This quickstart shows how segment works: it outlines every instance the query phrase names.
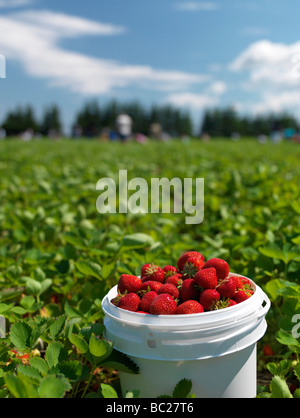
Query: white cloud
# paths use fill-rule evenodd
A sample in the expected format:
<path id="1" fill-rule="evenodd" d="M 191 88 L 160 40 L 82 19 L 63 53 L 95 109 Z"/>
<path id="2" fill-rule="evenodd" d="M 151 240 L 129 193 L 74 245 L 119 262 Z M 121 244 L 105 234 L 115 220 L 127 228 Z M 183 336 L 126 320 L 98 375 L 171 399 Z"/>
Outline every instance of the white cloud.
<path id="1" fill-rule="evenodd" d="M 40 30 L 47 30 L 49 36 L 52 35 L 58 39 L 64 37 L 74 37 L 82 35 L 117 35 L 126 32 L 126 28 L 111 24 L 106 24 L 75 16 L 71 16 L 63 13 L 59 13 L 47 10 L 40 11 L 30 10 L 29 10 L 13 14 L 15 20 L 31 25 Z"/>
<path id="2" fill-rule="evenodd" d="M 221 95 L 224 94 L 227 90 L 227 86 L 225 82 L 219 80 L 214 82 L 208 87 L 208 90 L 212 93 L 217 95 Z"/>
<path id="3" fill-rule="evenodd" d="M 150 89 L 182 89 L 204 81 L 206 77 L 200 74 L 193 74 L 177 71 L 158 70 L 149 66 L 124 64 L 118 61 L 96 58 L 81 53 L 77 53 L 61 47 L 58 43 L 65 37 L 76 37 L 86 35 L 95 35 L 99 36 L 119 34 L 125 31 L 125 28 L 110 24 L 105 24 L 60 13 L 56 13 L 49 11 L 28 11 L 21 13 L 15 13 L 8 16 L 0 16 L 1 33 L 5 33 L 5 37 L 0 37 L 0 51 L 9 59 L 19 62 L 27 73 L 31 76 L 47 80 L 49 85 L 63 87 L 77 93 L 89 95 L 105 94 L 118 87 L 138 86 Z"/>
<path id="4" fill-rule="evenodd" d="M 227 84 L 223 81 L 219 80 L 214 81 L 210 79 L 210 83 L 206 85 L 202 92 L 202 93 L 181 92 L 171 94 L 167 97 L 166 101 L 171 104 L 178 107 L 186 107 L 190 108 L 194 110 L 202 110 L 208 107 L 214 106 L 218 105 L 220 101 L 220 97 L 228 90 Z"/>
<path id="5" fill-rule="evenodd" d="M 298 86 L 300 86 L 299 81 L 292 75 L 296 65 L 292 61 L 295 54 L 300 54 L 300 42 L 289 45 L 281 43 L 273 43 L 267 40 L 262 40 L 252 44 L 233 61 L 230 66 L 231 71 L 240 72 L 240 73 L 245 72 L 249 73 L 249 78 L 248 82 L 252 87 L 257 86 L 277 88 L 288 88 Z"/>
<path id="6" fill-rule="evenodd" d="M 169 95 L 166 101 L 171 104 L 177 107 L 189 107 L 198 110 L 205 109 L 205 108 L 217 105 L 218 101 L 217 97 L 207 94 L 197 94 L 186 92 L 181 93 L 176 93 Z"/>
<path id="7" fill-rule="evenodd" d="M 175 7 L 177 10 L 188 11 L 214 11 L 218 9 L 218 5 L 214 2 L 206 1 L 187 1 L 185 2 L 181 2 L 176 4 Z"/>
<path id="8" fill-rule="evenodd" d="M 13 8 L 25 6 L 30 5 L 35 1 L 33 0 L 0 0 L 0 8 Z"/>
<path id="9" fill-rule="evenodd" d="M 247 110 L 256 113 L 280 112 L 286 110 L 290 111 L 294 113 L 300 106 L 300 41 L 292 44 L 276 43 L 267 40 L 263 40 L 252 44 L 235 59 L 230 65 L 230 70 L 241 74 L 245 74 L 245 79 L 242 84 L 242 88 L 248 92 L 255 93 L 258 98 L 251 103 L 245 104 Z"/>
<path id="10" fill-rule="evenodd" d="M 261 100 L 253 105 L 250 110 L 254 113 L 261 113 L 261 114 L 273 112 L 276 113 L 281 112 L 287 110 L 291 111 L 293 113 L 298 113 L 299 108 L 300 104 L 300 98 L 299 91 L 290 91 L 286 92 L 283 92 L 279 94 L 277 92 L 276 94 L 268 93 L 264 94 Z"/>

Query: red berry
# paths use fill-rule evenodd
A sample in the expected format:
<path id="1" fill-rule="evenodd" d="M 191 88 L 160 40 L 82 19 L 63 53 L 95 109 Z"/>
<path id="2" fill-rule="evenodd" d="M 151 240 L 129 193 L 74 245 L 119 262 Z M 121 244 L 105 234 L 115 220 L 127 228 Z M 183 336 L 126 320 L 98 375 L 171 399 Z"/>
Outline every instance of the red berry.
<path id="1" fill-rule="evenodd" d="M 181 272 L 188 258 L 192 256 L 201 258 L 203 262 L 205 261 L 204 256 L 198 252 L 194 251 L 189 251 L 180 256 L 177 262 L 178 271 Z"/>
<path id="2" fill-rule="evenodd" d="M 241 277 L 237 276 L 231 276 L 231 277 L 235 282 L 236 286 L 236 290 L 240 290 L 243 289 L 243 282 Z"/>
<path id="3" fill-rule="evenodd" d="M 115 306 L 117 306 L 120 299 L 120 296 L 118 296 L 114 298 L 109 301 Z"/>
<path id="4" fill-rule="evenodd" d="M 176 274 L 167 278 L 165 282 L 166 284 L 168 283 L 172 284 L 178 288 L 180 288 L 183 282 L 181 274 Z"/>
<path id="5" fill-rule="evenodd" d="M 227 262 L 225 260 L 217 258 L 214 258 L 209 260 L 204 264 L 203 269 L 211 268 L 212 267 L 216 269 L 216 272 L 218 280 L 219 281 L 223 280 L 228 276 L 229 272 L 229 266 Z"/>
<path id="6" fill-rule="evenodd" d="M 172 284 L 168 283 L 164 283 L 159 289 L 157 293 L 157 294 L 161 294 L 165 293 L 170 295 L 175 299 L 179 298 L 179 291 L 177 287 Z"/>
<path id="7" fill-rule="evenodd" d="M 180 315 L 183 314 L 195 314 L 204 312 L 204 309 L 202 305 L 198 302 L 194 300 L 189 300 L 185 302 L 178 306 L 177 311 L 176 313 Z"/>
<path id="8" fill-rule="evenodd" d="M 160 294 L 153 300 L 150 306 L 150 314 L 157 315 L 173 315 L 176 313 L 177 309 L 177 305 L 174 299 L 171 295 L 167 294 Z"/>
<path id="9" fill-rule="evenodd" d="M 221 297 L 226 298 L 232 298 L 235 296 L 236 288 L 236 281 L 232 278 L 229 277 L 220 282 L 220 283 L 217 288 L 218 292 L 220 293 Z"/>
<path id="10" fill-rule="evenodd" d="M 144 277 L 146 275 L 146 271 L 150 266 L 152 264 L 148 263 L 146 264 L 144 264 L 141 269 L 141 277 Z"/>
<path id="11" fill-rule="evenodd" d="M 218 310 L 230 307 L 238 304 L 233 300 L 231 299 L 220 299 L 219 301 L 215 302 L 213 307 L 212 310 Z"/>
<path id="12" fill-rule="evenodd" d="M 147 267 L 143 266 L 145 267 L 143 276 L 149 277 L 148 278 L 148 280 L 151 280 L 163 283 L 165 277 L 165 273 L 162 268 L 154 264 L 149 264 L 151 265 L 146 265 Z"/>
<path id="13" fill-rule="evenodd" d="M 149 313 L 150 311 L 150 306 L 152 302 L 157 295 L 158 294 L 154 291 L 150 291 L 146 293 L 145 293 L 143 297 L 141 298 L 140 305 L 139 309 L 141 310 Z"/>
<path id="14" fill-rule="evenodd" d="M 139 310 L 140 300 L 139 296 L 135 293 L 127 293 L 127 294 L 121 297 L 119 301 L 117 306 L 122 309 L 135 312 Z"/>
<path id="15" fill-rule="evenodd" d="M 184 302 L 188 300 L 198 300 L 200 292 L 200 290 L 196 287 L 197 283 L 196 282 L 194 279 L 186 279 L 185 281 L 184 279 L 182 286 L 180 290 L 180 297 L 182 302 Z"/>
<path id="16" fill-rule="evenodd" d="M 214 289 L 206 289 L 201 293 L 199 301 L 201 305 L 202 305 L 205 311 L 213 310 L 214 309 L 214 305 L 220 300 L 220 295 L 218 291 Z"/>
<path id="17" fill-rule="evenodd" d="M 165 278 L 167 278 L 177 273 L 178 273 L 176 267 L 169 265 L 163 267 L 163 271 L 165 272 Z"/>
<path id="18" fill-rule="evenodd" d="M 183 277 L 184 279 L 189 278 L 194 278 L 197 272 L 201 270 L 202 269 L 204 265 L 204 261 L 199 257 L 189 257 L 184 265 L 182 272 Z"/>
<path id="19" fill-rule="evenodd" d="M 151 313 L 147 312 L 141 311 L 136 311 L 136 313 L 145 314 L 149 315 Z"/>
<path id="20" fill-rule="evenodd" d="M 162 285 L 162 283 L 156 281 L 148 280 L 144 282 L 143 282 L 141 286 L 140 291 L 153 291 L 157 292 L 158 290 Z"/>
<path id="21" fill-rule="evenodd" d="M 238 303 L 240 303 L 248 299 L 252 296 L 253 292 L 253 291 L 240 290 L 235 293 L 234 300 Z"/>
<path id="22" fill-rule="evenodd" d="M 120 277 L 118 284 L 118 290 L 120 294 L 124 294 L 125 292 L 130 293 L 135 293 L 139 291 L 141 287 L 142 283 L 141 279 L 134 275 L 122 274 Z"/>
<path id="23" fill-rule="evenodd" d="M 273 356 L 275 354 L 272 348 L 269 344 L 265 344 L 263 348 L 264 357 L 265 356 Z"/>
<path id="24" fill-rule="evenodd" d="M 213 289 L 217 287 L 218 281 L 216 272 L 215 268 L 207 268 L 196 273 L 195 278 L 196 283 L 201 287 L 205 289 Z"/>
<path id="25" fill-rule="evenodd" d="M 244 286 L 247 285 L 250 287 L 251 286 L 251 282 L 248 278 L 244 277 L 241 277 L 242 281 Z"/>

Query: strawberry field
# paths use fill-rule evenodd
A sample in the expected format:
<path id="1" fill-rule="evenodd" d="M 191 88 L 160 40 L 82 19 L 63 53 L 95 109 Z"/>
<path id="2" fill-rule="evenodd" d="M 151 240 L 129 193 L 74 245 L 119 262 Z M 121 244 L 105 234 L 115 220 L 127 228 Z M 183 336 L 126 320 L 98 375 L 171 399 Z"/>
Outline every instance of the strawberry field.
<path id="1" fill-rule="evenodd" d="M 185 143 L 176 140 L 167 143 L 125 144 L 94 141 L 37 141 L 28 143 L 7 140 L 0 142 L 0 330 L 0 397 L 31 398 L 85 398 L 120 398 L 119 371 L 136 374 L 139 368 L 126 356 L 116 351 L 112 343 L 104 338 L 102 299 L 117 282 L 121 274 L 139 275 L 143 264 L 174 265 L 183 251 L 194 250 L 201 252 L 208 259 L 218 257 L 228 261 L 232 272 L 251 278 L 266 292 L 272 304 L 267 316 L 268 330 L 258 344 L 258 397 L 300 397 L 300 182 L 300 146 L 292 143 L 260 144 L 253 140 L 236 142 L 221 140 L 205 143 L 195 140 Z M 186 225 L 184 213 L 130 214 L 100 214 L 95 207 L 99 193 L 95 188 L 99 179 L 109 177 L 118 181 L 119 170 L 128 170 L 128 178 L 140 177 L 150 183 L 151 178 L 205 178 L 205 211 L 203 223 L 196 225 Z M 192 382 L 186 379 L 174 382 L 174 392 L 169 397 L 193 397 Z M 126 397 L 139 397 L 139 387 Z"/>

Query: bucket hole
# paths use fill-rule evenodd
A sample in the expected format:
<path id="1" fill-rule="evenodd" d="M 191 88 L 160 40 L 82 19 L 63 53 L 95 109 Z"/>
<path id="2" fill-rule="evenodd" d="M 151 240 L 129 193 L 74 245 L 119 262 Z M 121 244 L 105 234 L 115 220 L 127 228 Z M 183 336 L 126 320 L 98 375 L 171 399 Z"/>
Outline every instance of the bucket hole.
<path id="1" fill-rule="evenodd" d="M 148 347 L 152 349 L 155 349 L 156 347 L 156 341 L 153 339 L 148 339 L 147 342 Z"/>
<path id="2" fill-rule="evenodd" d="M 262 304 L 263 309 L 266 305 L 267 304 L 266 301 L 263 301 Z"/>

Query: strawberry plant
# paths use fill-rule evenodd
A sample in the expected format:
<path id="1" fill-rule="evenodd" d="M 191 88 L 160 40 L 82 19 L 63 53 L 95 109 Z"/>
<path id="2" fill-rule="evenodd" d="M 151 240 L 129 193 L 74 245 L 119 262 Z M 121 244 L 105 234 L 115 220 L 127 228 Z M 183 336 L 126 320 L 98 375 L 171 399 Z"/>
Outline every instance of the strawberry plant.
<path id="1" fill-rule="evenodd" d="M 40 316 L 30 319 L 18 321 L 12 325 L 8 337 L 2 340 L 0 347 L 1 383 L 1 397 L 9 395 L 18 398 L 40 398 L 48 397 L 52 398 L 71 397 L 84 397 L 90 392 L 94 385 L 98 385 L 101 380 L 100 376 L 103 368 L 126 371 L 128 373 L 138 373 L 138 368 L 131 360 L 113 349 L 113 344 L 103 338 L 103 326 L 99 324 L 88 324 L 80 318 L 74 317 L 70 319 L 65 314 L 57 318 L 44 318 Z M 107 392 L 108 384 L 103 383 Z"/>

